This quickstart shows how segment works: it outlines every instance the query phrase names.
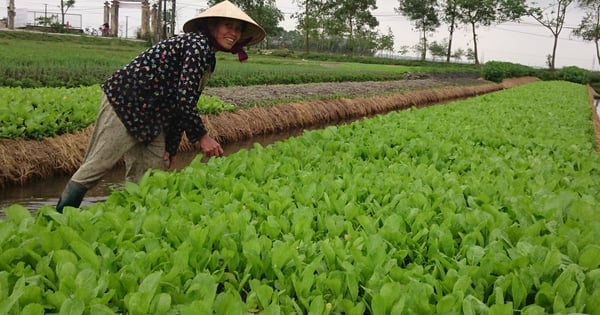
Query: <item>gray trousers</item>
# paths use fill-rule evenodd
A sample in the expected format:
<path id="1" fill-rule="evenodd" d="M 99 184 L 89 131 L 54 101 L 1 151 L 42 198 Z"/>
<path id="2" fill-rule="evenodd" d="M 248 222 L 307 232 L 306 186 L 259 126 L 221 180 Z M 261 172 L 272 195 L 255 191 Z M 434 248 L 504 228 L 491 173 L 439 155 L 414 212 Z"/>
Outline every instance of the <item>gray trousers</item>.
<path id="1" fill-rule="evenodd" d="M 102 178 L 108 172 L 123 158 L 125 162 L 126 171 L 125 180 L 135 182 L 139 181 L 148 169 L 165 169 L 165 164 L 162 158 L 165 151 L 164 133 L 162 133 L 148 145 L 139 142 L 129 133 L 114 111 L 104 92 L 101 101 L 101 106 L 95 126 L 82 164 L 72 177 L 71 181 L 78 183 L 89 189 L 96 185 Z"/>

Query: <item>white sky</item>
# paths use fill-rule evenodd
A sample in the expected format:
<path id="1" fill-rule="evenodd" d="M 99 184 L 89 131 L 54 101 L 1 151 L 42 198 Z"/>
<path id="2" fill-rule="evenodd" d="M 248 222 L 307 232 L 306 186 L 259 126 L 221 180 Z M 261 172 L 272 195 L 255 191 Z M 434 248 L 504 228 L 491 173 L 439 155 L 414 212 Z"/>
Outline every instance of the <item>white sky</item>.
<path id="1" fill-rule="evenodd" d="M 478 29 L 478 49 L 480 62 L 495 60 L 513 62 L 536 67 L 545 67 L 546 56 L 552 53 L 553 37 L 549 30 L 530 18 L 525 18 L 519 23 L 509 23 Z M 592 70 L 599 70 L 600 66 L 596 62 L 594 44 L 571 36 L 571 29 L 578 25 L 583 14 L 575 4 L 571 4 L 568 11 L 565 26 L 559 38 L 556 61 L 556 67 L 575 66 Z M 393 31 L 396 50 L 403 46 L 414 46 L 418 41 L 419 35 L 408 19 L 397 14 L 394 9 L 398 4 L 398 0 L 377 0 L 378 9 L 372 12 L 379 21 L 379 32 L 387 35 L 389 27 Z M 82 28 L 97 28 L 102 24 L 104 0 L 76 0 L 75 5 L 68 13 L 82 15 Z M 119 15 L 120 35 L 132 37 L 140 26 L 141 10 L 136 8 L 121 8 Z M 180 29 L 184 22 L 195 15 L 199 9 L 207 8 L 207 0 L 177 0 L 177 28 Z M 49 12 L 59 12 L 60 0 L 14 0 L 16 8 L 31 11 L 44 12 L 46 7 Z M 286 19 L 281 25 L 287 30 L 295 29 L 296 21 L 290 18 L 299 9 L 294 0 L 276 0 L 277 7 L 283 12 Z M 473 47 L 471 30 L 463 26 L 454 36 L 453 49 L 461 48 L 465 49 Z M 441 41 L 448 36 L 447 27 L 442 25 L 431 40 Z M 2 0 L 5 5 L 0 8 L 0 17 L 7 17 L 8 0 Z M 550 3 L 550 0 L 538 0 L 537 3 Z"/>

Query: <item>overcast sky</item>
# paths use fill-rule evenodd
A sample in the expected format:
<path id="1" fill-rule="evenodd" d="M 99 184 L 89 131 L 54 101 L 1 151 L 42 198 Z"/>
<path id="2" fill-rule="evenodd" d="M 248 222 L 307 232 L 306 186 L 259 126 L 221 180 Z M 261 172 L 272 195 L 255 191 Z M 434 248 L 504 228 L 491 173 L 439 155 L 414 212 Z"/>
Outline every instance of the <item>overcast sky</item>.
<path id="1" fill-rule="evenodd" d="M 512 22 L 490 27 L 478 28 L 478 49 L 480 62 L 495 60 L 508 61 L 536 67 L 544 67 L 546 58 L 552 52 L 553 38 L 551 32 L 531 18 L 525 18 L 519 23 Z M 600 67 L 595 59 L 595 48 L 593 44 L 571 36 L 571 29 L 579 25 L 583 12 L 573 3 L 569 8 L 564 30 L 562 31 L 558 45 L 556 67 L 575 66 L 592 70 L 600 70 Z M 378 9 L 372 12 L 380 23 L 379 28 L 380 33 L 387 34 L 389 28 L 393 32 L 396 51 L 402 46 L 413 46 L 419 41 L 419 35 L 408 19 L 397 14 L 394 9 L 398 4 L 398 0 L 377 0 Z M 96 28 L 103 23 L 103 0 L 76 0 L 75 5 L 68 13 L 80 15 L 81 21 L 70 22 L 75 26 L 80 23 L 83 28 Z M 132 37 L 140 26 L 141 10 L 134 5 L 130 8 L 122 2 L 119 16 L 120 32 L 121 36 Z M 177 0 L 177 28 L 180 29 L 184 22 L 195 15 L 198 11 L 207 7 L 206 0 Z M 59 12 L 59 0 L 14 0 L 16 8 L 26 11 L 38 11 L 38 16 L 46 9 L 50 12 Z M 277 7 L 283 12 L 286 19 L 282 24 L 285 29 L 290 30 L 295 28 L 296 21 L 291 18 L 292 14 L 299 10 L 294 0 L 276 0 Z M 463 26 L 454 37 L 453 48 L 473 48 L 471 30 Z M 441 26 L 432 40 L 441 41 L 448 36 L 447 26 Z M 0 17 L 5 17 L 9 0 L 1 0 L 5 3 L 0 10 Z M 537 3 L 550 3 L 550 0 L 538 0 Z M 28 18 L 33 19 L 31 12 Z M 410 55 L 417 55 L 411 51 Z"/>

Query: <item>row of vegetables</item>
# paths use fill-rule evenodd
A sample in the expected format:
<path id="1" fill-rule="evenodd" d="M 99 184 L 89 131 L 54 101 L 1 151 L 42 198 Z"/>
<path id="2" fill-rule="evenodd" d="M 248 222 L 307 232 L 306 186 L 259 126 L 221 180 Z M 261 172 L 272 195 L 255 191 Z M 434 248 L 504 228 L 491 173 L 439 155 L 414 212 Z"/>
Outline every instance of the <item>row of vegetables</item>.
<path id="1" fill-rule="evenodd" d="M 598 214 L 600 178 L 600 157 L 596 152 L 587 87 L 562 81 L 548 81 L 529 84 L 445 105 L 397 112 L 316 131 L 265 147 L 259 146 L 204 163 L 198 158 L 189 166 L 177 172 L 150 171 L 139 184 L 127 183 L 104 201 L 79 209 L 67 208 L 61 215 L 48 205 L 34 215 L 18 204 L 5 209 L 6 219 L 0 221 L 0 313 L 5 314 L 382 314 L 600 314 L 600 218 Z"/>
<path id="2" fill-rule="evenodd" d="M 48 137 L 71 133 L 86 128 L 93 123 L 97 115 L 101 93 L 101 86 L 95 86 L 72 88 L 22 88 L 0 87 L 0 122 L 0 138 L 11 139 L 34 139 L 38 140 Z M 222 111 L 231 111 L 235 109 L 234 105 L 224 102 L 217 97 L 203 95 L 199 98 L 197 106 L 202 114 L 215 114 Z"/>

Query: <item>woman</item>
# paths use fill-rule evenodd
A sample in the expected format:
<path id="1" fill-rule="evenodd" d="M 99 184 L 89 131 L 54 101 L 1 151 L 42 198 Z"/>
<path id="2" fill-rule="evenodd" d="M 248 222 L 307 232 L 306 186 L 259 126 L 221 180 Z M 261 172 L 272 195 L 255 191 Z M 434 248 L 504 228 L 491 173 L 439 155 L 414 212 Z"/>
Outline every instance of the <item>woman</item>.
<path id="1" fill-rule="evenodd" d="M 266 33 L 254 20 L 229 1 L 223 1 L 186 22 L 183 27 L 185 34 L 162 41 L 139 55 L 130 63 L 116 72 L 101 85 L 103 92 L 100 111 L 95 126 L 83 163 L 67 184 L 56 206 L 57 211 L 61 212 L 65 206 L 79 207 L 87 190 L 96 185 L 107 172 L 123 157 L 126 165 L 126 180 L 138 181 L 148 168 L 170 168 L 176 155 L 184 130 L 188 139 L 207 156 L 222 156 L 223 148 L 207 134 L 196 105 L 200 95 L 216 64 L 215 51 L 237 52 L 240 62 L 248 58 L 242 47 L 256 44 L 264 39 Z"/>
<path id="2" fill-rule="evenodd" d="M 101 30 L 102 36 L 106 37 L 109 36 L 109 27 L 108 23 L 104 23 L 101 27 Z"/>

